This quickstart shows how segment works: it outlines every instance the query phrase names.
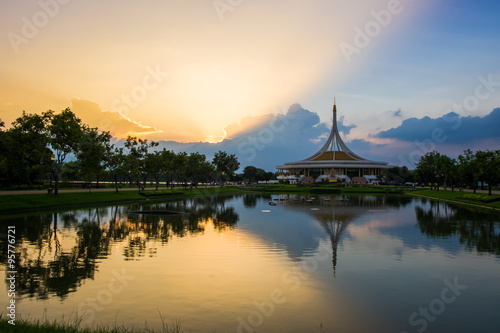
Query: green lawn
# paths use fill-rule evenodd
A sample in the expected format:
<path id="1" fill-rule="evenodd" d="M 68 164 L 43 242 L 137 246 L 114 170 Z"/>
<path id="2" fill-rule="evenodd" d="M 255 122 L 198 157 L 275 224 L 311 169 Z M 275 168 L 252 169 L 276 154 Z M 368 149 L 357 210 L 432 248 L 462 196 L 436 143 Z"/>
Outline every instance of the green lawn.
<path id="1" fill-rule="evenodd" d="M 435 190 L 418 190 L 407 193 L 412 194 L 441 199 L 460 202 L 462 203 L 478 205 L 491 208 L 500 209 L 500 195 L 496 194 L 489 196 L 483 193 L 474 194 L 471 192 L 461 192 L 456 190 L 452 192 L 450 189 L 446 191 L 442 190 L 437 191 Z"/>
<path id="2" fill-rule="evenodd" d="M 41 209 L 50 209 L 75 207 L 89 205 L 108 204 L 122 202 L 137 201 L 146 200 L 146 197 L 151 198 L 175 198 L 200 195 L 214 195 L 241 192 L 239 188 L 233 188 L 229 187 L 225 188 L 211 187 L 213 188 L 202 188 L 165 190 L 157 191 L 122 191 L 70 193 L 59 193 L 58 195 L 50 194 L 30 194 L 4 195 L 0 196 L 0 212 L 11 212 Z"/>
<path id="3" fill-rule="evenodd" d="M 438 191 L 411 189 L 407 187 L 373 186 L 356 187 L 352 186 L 346 188 L 332 185 L 312 185 L 306 186 L 298 185 L 264 184 L 244 187 L 235 187 L 229 186 L 221 188 L 217 187 L 182 189 L 178 188 L 155 191 L 149 190 L 145 191 L 93 192 L 48 194 L 34 194 L 4 195 L 0 196 L 0 212 L 11 212 L 44 209 L 50 209 L 69 208 L 88 205 L 96 205 L 135 201 L 140 201 L 148 199 L 173 199 L 196 196 L 206 196 L 255 192 L 278 193 L 292 193 L 309 195 L 332 194 L 375 194 L 398 193 L 416 194 L 435 198 L 455 201 L 500 209 L 500 195 L 488 196 L 484 194 L 473 195 L 471 192 L 447 191 L 442 190 Z"/>

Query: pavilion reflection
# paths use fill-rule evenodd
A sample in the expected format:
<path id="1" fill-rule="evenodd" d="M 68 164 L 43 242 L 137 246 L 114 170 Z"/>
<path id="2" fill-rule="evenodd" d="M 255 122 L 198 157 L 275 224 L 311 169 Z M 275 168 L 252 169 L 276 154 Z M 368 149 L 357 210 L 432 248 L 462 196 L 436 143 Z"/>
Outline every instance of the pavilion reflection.
<path id="1" fill-rule="evenodd" d="M 335 196 L 317 196 L 278 195 L 275 201 L 286 209 L 303 212 L 309 214 L 319 224 L 329 237 L 332 249 L 332 258 L 333 274 L 335 278 L 337 266 L 338 248 L 342 237 L 349 224 L 376 208 L 391 206 L 396 207 L 404 206 L 411 202 L 411 199 L 403 196 L 347 196 L 343 195 Z"/>

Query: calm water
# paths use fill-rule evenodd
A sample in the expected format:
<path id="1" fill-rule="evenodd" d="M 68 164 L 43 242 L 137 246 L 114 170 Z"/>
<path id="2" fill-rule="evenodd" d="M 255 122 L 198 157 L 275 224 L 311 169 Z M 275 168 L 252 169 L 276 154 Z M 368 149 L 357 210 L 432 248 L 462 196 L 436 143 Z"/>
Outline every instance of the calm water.
<path id="1" fill-rule="evenodd" d="M 246 195 L 143 205 L 127 205 L 1 218 L 2 232 L 0 252 L 3 272 L 7 271 L 6 232 L 8 224 L 16 227 L 17 314 L 32 318 L 67 319 L 82 315 L 82 325 L 100 323 L 113 326 L 115 322 L 131 327 L 160 327 L 163 318 L 166 322 L 179 321 L 185 332 L 319 332 L 321 327 L 326 332 L 500 332 L 500 215 L 416 198 L 399 196 L 319 197 L 309 204 L 304 197 L 281 195 L 266 196 Z M 163 210 L 184 212 L 180 215 L 132 213 L 140 210 Z M 9 300 L 5 291 L 0 294 L 0 304 L 5 314 Z M 3 291 L 9 290 L 4 277 L 0 286 Z"/>

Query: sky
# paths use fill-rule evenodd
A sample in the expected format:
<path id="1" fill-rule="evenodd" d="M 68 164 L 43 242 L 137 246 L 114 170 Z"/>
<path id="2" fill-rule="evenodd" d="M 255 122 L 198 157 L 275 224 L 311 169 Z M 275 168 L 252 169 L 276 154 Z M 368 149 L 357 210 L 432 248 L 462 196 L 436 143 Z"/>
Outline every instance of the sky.
<path id="1" fill-rule="evenodd" d="M 349 2 L 336 0 L 194 0 L 172 1 L 21 0 L 1 2 L 0 23 L 0 118 L 8 125 L 25 110 L 29 113 L 40 113 L 49 110 L 59 111 L 69 107 L 90 126 L 109 131 L 118 139 L 133 135 L 161 142 L 161 146 L 178 151 L 199 151 L 209 155 L 220 149 L 237 154 L 243 165 L 254 165 L 271 170 L 284 162 L 305 159 L 322 146 L 331 126 L 333 100 L 335 96 L 344 139 L 350 148 L 363 157 L 411 167 L 425 151 L 436 149 L 455 157 L 465 149 L 498 149 L 500 120 L 496 108 L 500 107 L 500 71 L 498 59 L 500 52 L 500 5 L 499 1 L 433 0 L 362 0 Z"/>

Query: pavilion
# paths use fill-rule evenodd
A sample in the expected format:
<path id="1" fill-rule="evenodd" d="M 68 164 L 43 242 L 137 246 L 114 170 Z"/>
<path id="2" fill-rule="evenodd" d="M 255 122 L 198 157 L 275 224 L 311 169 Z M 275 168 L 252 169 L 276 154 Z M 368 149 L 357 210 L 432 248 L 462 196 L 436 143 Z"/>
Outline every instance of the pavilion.
<path id="1" fill-rule="evenodd" d="M 298 183 L 326 181 L 334 182 L 341 181 L 347 183 L 353 182 L 358 183 L 370 183 L 376 181 L 386 168 L 390 167 L 387 162 L 373 161 L 362 158 L 350 150 L 342 140 L 338 131 L 337 122 L 337 112 L 334 98 L 333 115 L 333 123 L 330 135 L 323 147 L 317 153 L 306 159 L 294 162 L 287 162 L 280 166 L 277 166 L 278 172 L 278 179 L 283 180 L 288 180 L 292 183 Z"/>

